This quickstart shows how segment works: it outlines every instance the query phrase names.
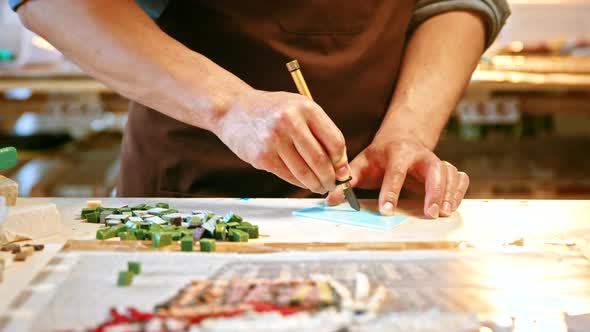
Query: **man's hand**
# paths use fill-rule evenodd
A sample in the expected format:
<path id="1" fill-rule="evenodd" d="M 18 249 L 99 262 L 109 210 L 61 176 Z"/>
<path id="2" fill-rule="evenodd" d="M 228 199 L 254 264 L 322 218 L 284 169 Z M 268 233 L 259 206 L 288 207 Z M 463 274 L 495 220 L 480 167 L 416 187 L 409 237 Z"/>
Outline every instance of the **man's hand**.
<path id="1" fill-rule="evenodd" d="M 89 0 L 73 2 L 66 0 L 48 1 L 28 1 L 19 8 L 18 12 L 25 25 L 45 38 L 88 73 L 121 94 L 182 122 L 214 132 L 239 157 L 257 168 L 271 172 L 296 185 L 321 193 L 334 189 L 337 174 L 345 173 L 337 178 L 346 178 L 349 172 L 343 135 L 318 105 L 304 96 L 283 92 L 274 93 L 255 90 L 237 77 L 198 53 L 192 51 L 162 31 L 134 0 Z"/>
<path id="2" fill-rule="evenodd" d="M 297 94 L 285 92 L 269 92 L 257 90 L 250 90 L 237 98 L 220 120 L 215 133 L 236 155 L 256 168 L 268 171 L 297 186 L 319 193 L 325 193 L 334 189 L 336 178 L 342 179 L 348 177 L 349 171 L 344 138 L 341 132 L 322 109 L 314 102 L 306 97 Z"/>
<path id="3" fill-rule="evenodd" d="M 382 215 L 392 215 L 397 205 L 399 195 L 403 185 L 414 191 L 422 189 L 425 193 L 424 214 L 429 217 L 434 218 L 441 216 L 448 216 L 457 209 L 461 202 L 469 185 L 469 178 L 466 173 L 457 171 L 456 167 L 447 162 L 441 160 L 426 147 L 415 139 L 401 138 L 390 138 L 386 140 L 377 138 L 350 163 L 352 177 L 351 186 L 366 189 L 374 189 L 381 188 L 379 199 L 379 208 Z M 327 204 L 332 205 L 339 204 L 344 198 L 341 188 L 337 188 L 326 199 Z"/>
<path id="4" fill-rule="evenodd" d="M 392 215 L 396 206 L 403 184 L 410 189 L 420 187 L 425 193 L 424 214 L 432 218 L 449 215 L 459 206 L 469 185 L 469 177 L 449 163 L 442 161 L 431 152 L 434 148 L 450 114 L 455 108 L 484 48 L 485 36 L 485 21 L 476 13 L 461 11 L 451 11 L 431 17 L 418 26 L 411 35 L 405 48 L 398 82 L 387 113 L 372 143 L 351 162 L 352 185 L 361 188 L 373 189 L 380 188 L 379 208 L 382 215 Z M 327 204 L 337 204 L 343 200 L 342 191 L 338 189 L 328 195 Z"/>

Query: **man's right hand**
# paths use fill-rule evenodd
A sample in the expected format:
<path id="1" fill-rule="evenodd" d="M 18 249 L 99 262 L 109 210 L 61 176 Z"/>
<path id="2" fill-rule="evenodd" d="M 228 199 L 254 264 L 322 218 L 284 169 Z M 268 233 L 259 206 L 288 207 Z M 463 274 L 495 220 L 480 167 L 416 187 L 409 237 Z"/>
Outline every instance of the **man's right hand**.
<path id="1" fill-rule="evenodd" d="M 273 173 L 291 184 L 308 189 L 316 193 L 325 193 L 334 189 L 336 179 L 347 179 L 349 170 L 344 137 L 340 131 L 319 105 L 306 97 L 297 94 L 285 92 L 269 92 L 257 90 L 249 90 L 244 94 L 240 95 L 221 118 L 214 132 L 236 155 L 256 168 Z"/>

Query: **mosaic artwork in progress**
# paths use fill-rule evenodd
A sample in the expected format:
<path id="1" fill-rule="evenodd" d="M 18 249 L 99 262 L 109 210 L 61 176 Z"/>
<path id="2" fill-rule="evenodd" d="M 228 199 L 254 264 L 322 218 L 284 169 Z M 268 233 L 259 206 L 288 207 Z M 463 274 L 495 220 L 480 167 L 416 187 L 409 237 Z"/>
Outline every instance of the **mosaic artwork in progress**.
<path id="1" fill-rule="evenodd" d="M 514 324 L 532 322 L 547 324 L 566 321 L 575 313 L 590 312 L 590 267 L 587 260 L 579 256 L 520 252 L 519 254 L 467 251 L 457 254 L 442 252 L 365 253 L 295 254 L 272 254 L 265 257 L 237 254 L 226 257 L 219 255 L 161 255 L 156 264 L 153 256 L 135 254 L 126 256 L 143 262 L 141 273 L 130 287 L 118 288 L 113 281 L 103 283 L 104 277 L 96 276 L 97 291 L 113 298 L 87 298 L 88 302 L 94 304 L 88 314 L 101 316 L 97 311 L 103 302 L 119 303 L 106 320 L 92 326 L 91 331 L 375 331 L 483 331 L 508 332 L 514 330 Z M 67 300 L 92 283 L 84 274 L 101 262 L 93 260 L 99 256 L 84 256 L 74 276 L 83 283 L 65 281 L 60 288 L 65 294 L 58 293 L 42 314 L 40 326 L 49 327 L 52 320 L 64 324 L 59 315 L 70 315 Z M 160 288 L 171 284 L 179 284 L 183 279 L 185 285 L 174 295 Z M 218 270 L 205 279 L 200 272 L 191 279 L 189 271 L 203 271 L 212 269 Z M 151 298 L 154 303 L 151 310 L 141 303 L 141 298 Z"/>

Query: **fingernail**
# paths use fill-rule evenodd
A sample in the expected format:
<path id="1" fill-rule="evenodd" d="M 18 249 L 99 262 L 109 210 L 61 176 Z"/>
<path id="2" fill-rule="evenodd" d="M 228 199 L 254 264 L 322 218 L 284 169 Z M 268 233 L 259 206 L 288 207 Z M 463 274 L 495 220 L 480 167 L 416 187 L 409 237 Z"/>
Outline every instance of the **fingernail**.
<path id="1" fill-rule="evenodd" d="M 437 204 L 433 204 L 429 207 L 428 212 L 429 216 L 435 219 L 439 217 L 439 205 Z"/>
<path id="2" fill-rule="evenodd" d="M 390 202 L 386 202 L 383 206 L 382 210 L 382 214 L 388 216 L 393 215 L 394 211 L 394 208 L 392 203 Z"/>
<path id="3" fill-rule="evenodd" d="M 349 177 L 350 171 L 348 165 L 346 165 L 341 167 L 336 170 L 336 179 L 339 180 L 345 180 Z"/>
<path id="4" fill-rule="evenodd" d="M 451 204 L 449 202 L 445 201 L 444 203 L 443 201 L 442 212 L 446 214 L 446 215 L 450 215 L 452 213 L 451 208 L 452 210 Z"/>

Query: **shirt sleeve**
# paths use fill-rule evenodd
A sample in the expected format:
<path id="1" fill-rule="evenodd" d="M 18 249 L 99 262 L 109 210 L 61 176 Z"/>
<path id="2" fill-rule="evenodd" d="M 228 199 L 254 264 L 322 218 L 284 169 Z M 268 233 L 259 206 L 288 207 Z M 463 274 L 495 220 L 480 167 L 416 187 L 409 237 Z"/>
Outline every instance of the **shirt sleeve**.
<path id="1" fill-rule="evenodd" d="M 410 32 L 419 25 L 428 19 L 436 15 L 446 12 L 457 10 L 465 10 L 478 13 L 484 18 L 486 26 L 486 48 L 490 46 L 498 35 L 510 14 L 510 9 L 506 0 L 417 0 L 410 26 Z"/>
<path id="2" fill-rule="evenodd" d="M 170 0 L 135 0 L 144 10 L 148 15 L 154 19 L 157 19 L 164 10 L 168 4 Z M 18 7 L 28 0 L 8 0 L 9 5 L 13 10 L 17 10 Z"/>

